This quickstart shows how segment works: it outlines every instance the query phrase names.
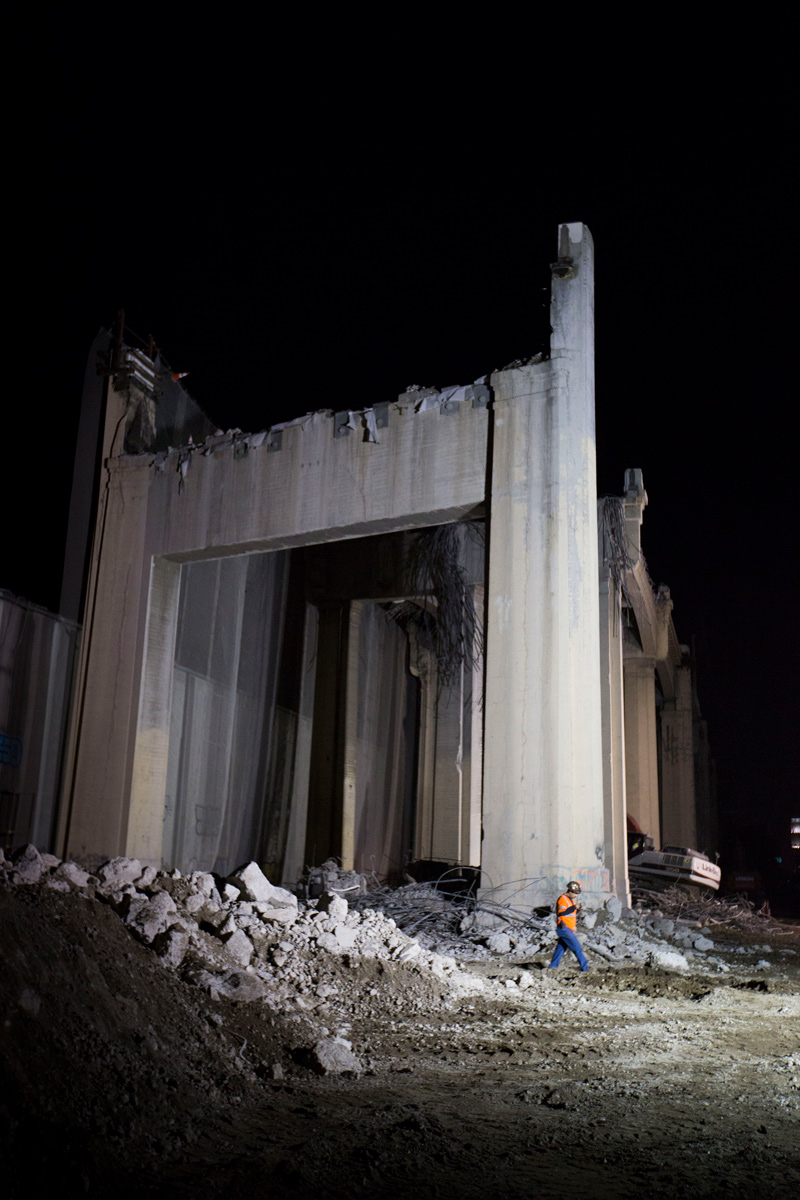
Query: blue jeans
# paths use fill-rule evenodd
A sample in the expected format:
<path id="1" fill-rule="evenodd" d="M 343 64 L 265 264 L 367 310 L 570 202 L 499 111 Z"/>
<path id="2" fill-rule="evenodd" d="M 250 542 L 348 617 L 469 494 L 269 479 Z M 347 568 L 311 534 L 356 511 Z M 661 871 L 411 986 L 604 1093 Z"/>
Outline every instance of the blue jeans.
<path id="1" fill-rule="evenodd" d="M 558 941 L 555 952 L 548 968 L 557 968 L 567 949 L 571 950 L 578 960 L 582 971 L 588 971 L 589 966 L 575 932 L 561 924 L 557 927 Z"/>

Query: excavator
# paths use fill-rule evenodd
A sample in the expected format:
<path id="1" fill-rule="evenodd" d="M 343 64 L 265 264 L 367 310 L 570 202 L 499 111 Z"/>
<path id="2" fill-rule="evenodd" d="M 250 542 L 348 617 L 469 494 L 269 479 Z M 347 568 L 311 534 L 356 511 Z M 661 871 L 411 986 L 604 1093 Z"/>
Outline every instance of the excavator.
<path id="1" fill-rule="evenodd" d="M 659 850 L 655 850 L 653 838 L 642 831 L 635 819 L 627 815 L 628 868 L 631 885 L 655 889 L 675 886 L 706 889 L 716 892 L 720 887 L 721 873 L 719 866 L 698 850 L 687 847 L 665 845 Z"/>

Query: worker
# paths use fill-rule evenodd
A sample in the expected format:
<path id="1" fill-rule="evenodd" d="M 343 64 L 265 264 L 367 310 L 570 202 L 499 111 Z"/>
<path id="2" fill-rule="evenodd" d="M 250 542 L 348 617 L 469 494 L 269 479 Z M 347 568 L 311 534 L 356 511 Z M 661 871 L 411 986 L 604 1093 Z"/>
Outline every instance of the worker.
<path id="1" fill-rule="evenodd" d="M 570 881 L 565 891 L 558 899 L 556 907 L 558 942 L 549 969 L 556 969 L 567 949 L 573 952 L 578 960 L 582 972 L 588 972 L 589 966 L 576 934 L 577 914 L 583 906 L 576 899 L 581 892 L 581 885 L 576 881 Z"/>

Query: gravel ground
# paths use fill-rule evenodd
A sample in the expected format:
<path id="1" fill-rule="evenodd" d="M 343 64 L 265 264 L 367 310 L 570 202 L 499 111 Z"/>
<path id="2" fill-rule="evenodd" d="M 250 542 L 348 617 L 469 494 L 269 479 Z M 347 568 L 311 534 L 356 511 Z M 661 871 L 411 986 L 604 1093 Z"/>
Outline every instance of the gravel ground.
<path id="1" fill-rule="evenodd" d="M 26 883 L 6 868 L 0 891 L 2 1060 L 0 1174 L 12 1199 L 47 1185 L 69 1196 L 248 1198 L 370 1197 L 412 1188 L 415 1197 L 555 1197 L 588 1188 L 593 1197 L 751 1197 L 768 1188 L 772 1200 L 800 1195 L 800 926 L 771 924 L 768 942 L 753 929 L 715 928 L 713 953 L 693 953 L 682 930 L 687 966 L 679 971 L 654 965 L 653 952 L 666 946 L 640 919 L 605 955 L 589 950 L 592 971 L 544 971 L 552 936 L 541 923 L 505 953 L 491 953 L 475 939 L 450 937 L 446 957 L 404 935 L 388 917 L 361 912 L 336 919 L 301 906 L 291 922 L 262 920 L 220 897 L 220 916 L 239 914 L 230 927 L 188 920 L 185 906 L 198 891 L 161 878 L 120 891 L 110 884 L 54 889 L 57 859 Z M 189 947 L 181 957 L 146 932 L 137 903 L 164 887 L 175 899 L 174 919 Z M 232 939 L 243 923 L 252 942 L 253 960 L 234 969 L 221 935 Z M 326 1068 L 321 1047 L 333 1045 L 340 1058 Z M 354 942 L 345 952 L 331 937 Z"/>

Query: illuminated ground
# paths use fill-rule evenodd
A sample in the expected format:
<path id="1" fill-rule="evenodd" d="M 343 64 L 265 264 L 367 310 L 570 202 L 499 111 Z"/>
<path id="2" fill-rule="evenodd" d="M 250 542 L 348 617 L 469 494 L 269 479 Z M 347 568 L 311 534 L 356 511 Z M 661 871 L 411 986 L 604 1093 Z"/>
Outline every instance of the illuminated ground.
<path id="1" fill-rule="evenodd" d="M 469 965 L 484 983 L 458 995 L 414 965 L 340 963 L 341 996 L 306 1019 L 274 1017 L 263 1005 L 214 1000 L 160 965 L 150 950 L 134 942 L 107 905 L 81 897 L 22 887 L 0 893 L 4 956 L 0 985 L 3 1026 L 2 1169 L 12 1197 L 27 1195 L 33 1182 L 57 1185 L 59 1196 L 288 1197 L 373 1197 L 399 1190 L 414 1197 L 620 1197 L 752 1197 L 768 1190 L 771 1200 L 800 1194 L 800 953 L 800 927 L 772 937 L 774 967 L 756 969 L 760 953 L 729 955 L 730 971 L 724 976 L 608 968 L 603 964 L 584 977 L 567 968 L 549 976 L 530 963 L 535 982 L 525 992 L 504 984 L 520 970 L 499 958 Z M 297 1063 L 297 1049 L 312 1042 L 322 1025 L 346 1034 L 365 1067 L 360 1077 L 318 1077 Z"/>

